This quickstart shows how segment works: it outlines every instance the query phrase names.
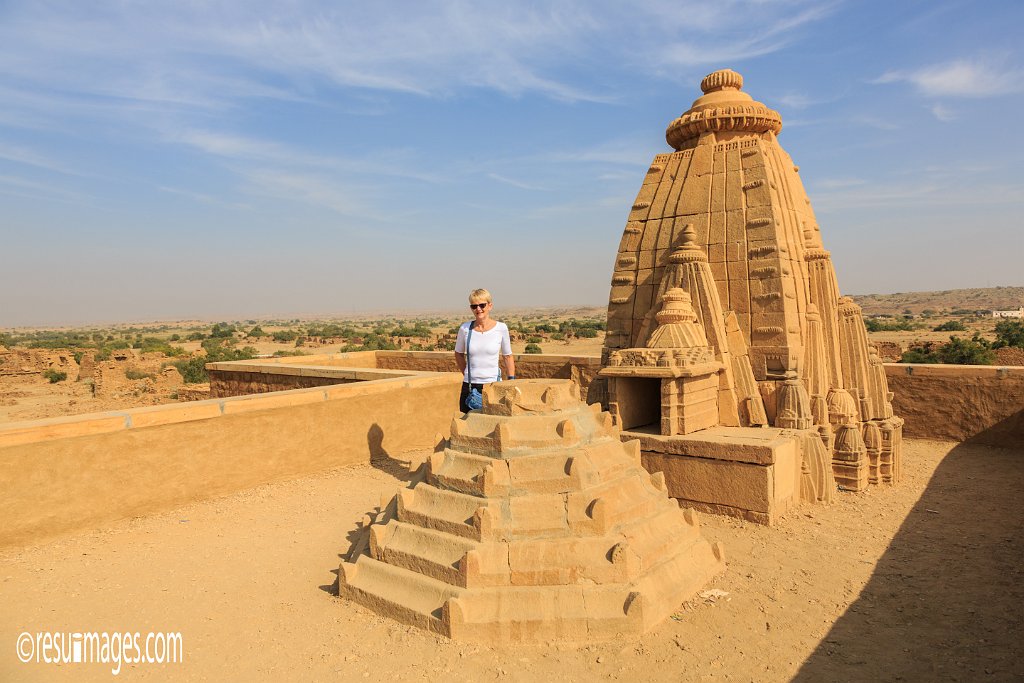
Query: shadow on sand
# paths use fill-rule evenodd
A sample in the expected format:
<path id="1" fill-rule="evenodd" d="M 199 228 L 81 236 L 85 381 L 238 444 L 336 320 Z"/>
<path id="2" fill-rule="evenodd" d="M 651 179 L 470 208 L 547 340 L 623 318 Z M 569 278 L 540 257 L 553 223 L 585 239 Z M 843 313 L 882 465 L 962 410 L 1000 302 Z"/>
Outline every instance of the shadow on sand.
<path id="1" fill-rule="evenodd" d="M 836 623 L 797 673 L 795 681 L 929 681 L 938 680 L 989 681 L 1024 680 L 1024 657 L 1024 517 L 1020 508 L 1024 493 L 1024 448 L 1003 449 L 966 442 L 955 447 L 940 463 L 922 495 L 901 526 L 860 596 Z"/>
<path id="2" fill-rule="evenodd" d="M 416 475 L 410 471 L 410 460 L 395 458 L 383 447 L 385 434 L 379 424 L 373 423 L 366 434 L 371 466 L 395 478 L 396 481 L 411 487 Z M 366 551 L 369 546 L 369 529 L 365 518 L 345 534 L 349 546 L 346 551 L 338 555 L 339 560 L 353 561 L 356 555 Z M 319 586 L 320 589 L 333 595 L 338 595 L 338 569 L 332 569 L 331 573 L 337 578 L 333 583 Z M 385 509 L 379 506 L 366 512 L 369 520 L 379 520 Z M 393 503 L 389 514 L 394 514 Z"/>
<path id="3" fill-rule="evenodd" d="M 383 446 L 385 434 L 379 424 L 373 423 L 369 429 L 367 435 L 367 443 L 370 456 L 370 465 L 402 482 L 410 482 L 413 476 L 410 470 L 410 460 L 393 457 Z"/>

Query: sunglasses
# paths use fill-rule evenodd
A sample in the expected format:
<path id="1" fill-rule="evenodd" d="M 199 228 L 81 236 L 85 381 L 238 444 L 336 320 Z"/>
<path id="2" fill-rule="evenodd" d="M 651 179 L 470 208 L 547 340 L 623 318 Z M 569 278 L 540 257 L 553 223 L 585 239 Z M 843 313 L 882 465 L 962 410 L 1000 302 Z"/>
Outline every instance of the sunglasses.
<path id="1" fill-rule="evenodd" d="M 478 309 L 482 310 L 486 308 L 488 304 L 488 303 L 484 302 L 486 303 L 470 304 L 470 308 L 475 310 Z"/>

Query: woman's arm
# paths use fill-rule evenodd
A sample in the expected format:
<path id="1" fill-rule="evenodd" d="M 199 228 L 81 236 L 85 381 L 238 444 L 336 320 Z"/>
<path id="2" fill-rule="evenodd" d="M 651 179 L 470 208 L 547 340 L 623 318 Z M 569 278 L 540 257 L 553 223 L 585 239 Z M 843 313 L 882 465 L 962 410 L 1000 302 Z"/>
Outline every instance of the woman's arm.
<path id="1" fill-rule="evenodd" d="M 465 371 L 467 366 L 466 353 L 466 328 L 464 325 L 459 327 L 457 334 L 455 349 L 455 356 L 456 364 L 461 374 L 465 375 Z"/>
<path id="2" fill-rule="evenodd" d="M 506 373 L 506 376 L 510 378 L 514 378 L 516 374 L 514 356 L 512 355 L 505 355 L 504 357 Z"/>
<path id="3" fill-rule="evenodd" d="M 516 374 L 514 357 L 512 354 L 510 335 L 507 326 L 503 324 L 502 337 L 499 351 L 505 362 L 506 378 L 514 378 Z"/>

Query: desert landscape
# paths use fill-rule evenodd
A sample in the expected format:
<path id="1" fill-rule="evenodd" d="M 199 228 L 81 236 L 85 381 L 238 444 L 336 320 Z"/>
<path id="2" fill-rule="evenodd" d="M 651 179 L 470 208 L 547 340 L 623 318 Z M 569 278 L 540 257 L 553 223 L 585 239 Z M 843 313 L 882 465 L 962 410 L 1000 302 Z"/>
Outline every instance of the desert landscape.
<path id="1" fill-rule="evenodd" d="M 454 350 L 454 328 L 463 320 L 453 311 L 431 313 L 373 314 L 352 318 L 140 322 L 71 328 L 0 328 L 0 421 L 29 420 L 209 398 L 209 387 L 202 376 L 185 378 L 177 365 L 191 361 L 194 368 L 202 367 L 199 359 L 234 359 L 379 349 L 422 350 Z M 898 362 L 906 350 L 928 344 L 943 345 L 954 335 L 969 339 L 974 335 L 995 342 L 997 322 L 990 311 L 1018 308 L 1024 300 L 1024 286 L 996 288 L 854 296 L 869 323 L 868 335 L 886 362 Z M 513 351 L 599 357 L 604 341 L 606 312 L 600 307 L 495 311 L 511 328 Z M 994 350 L 990 364 L 1024 367 L 1024 349 L 1017 345 Z M 47 373 L 64 373 L 64 378 L 52 382 Z M 953 325 L 952 331 L 933 329 Z"/>
<path id="2" fill-rule="evenodd" d="M 456 326 L 464 321 L 451 311 L 437 314 L 369 315 L 358 318 L 222 321 L 174 321 L 154 323 L 122 323 L 106 327 L 45 329 L 31 328 L 0 328 L 0 422 L 46 418 L 209 398 L 209 387 L 203 366 L 206 362 L 367 350 L 454 350 Z M 514 353 L 600 355 L 604 337 L 604 311 L 594 306 L 569 309 L 512 310 L 508 316 Z"/>
<path id="3" fill-rule="evenodd" d="M 0 265 L 0 680 L 739 681 L 1024 681 L 1024 520 L 1015 507 L 1024 472 L 1024 290 L 1018 262 L 1020 182 L 1014 128 L 970 136 L 1024 94 L 1015 41 L 1020 8 L 876 8 L 853 3 L 640 4 L 625 10 L 610 3 L 409 3 L 369 8 L 309 0 L 287 5 L 119 4 L 84 8 L 17 2 L 1 10 L 0 194 L 8 223 Z"/>

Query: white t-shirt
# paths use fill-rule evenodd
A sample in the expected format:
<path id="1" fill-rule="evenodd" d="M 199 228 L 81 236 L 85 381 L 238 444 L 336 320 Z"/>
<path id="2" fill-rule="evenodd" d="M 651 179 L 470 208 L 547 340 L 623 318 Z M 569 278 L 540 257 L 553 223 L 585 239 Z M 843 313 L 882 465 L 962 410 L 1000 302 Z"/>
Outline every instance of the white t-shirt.
<path id="1" fill-rule="evenodd" d="M 499 380 L 499 355 L 512 355 L 508 326 L 504 323 L 496 322 L 495 326 L 486 332 L 474 330 L 469 342 L 469 353 L 467 370 L 464 374 L 464 381 L 476 384 L 489 383 Z M 455 349 L 456 353 L 466 353 L 466 346 L 469 329 L 475 323 L 471 321 L 462 324 L 458 331 Z M 468 376 L 471 369 L 472 377 Z"/>

